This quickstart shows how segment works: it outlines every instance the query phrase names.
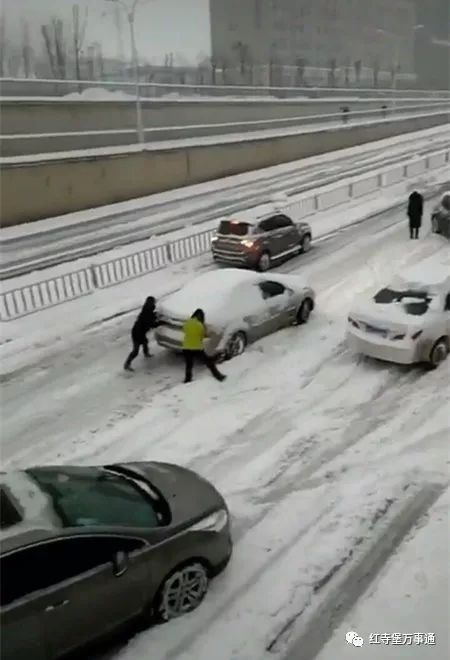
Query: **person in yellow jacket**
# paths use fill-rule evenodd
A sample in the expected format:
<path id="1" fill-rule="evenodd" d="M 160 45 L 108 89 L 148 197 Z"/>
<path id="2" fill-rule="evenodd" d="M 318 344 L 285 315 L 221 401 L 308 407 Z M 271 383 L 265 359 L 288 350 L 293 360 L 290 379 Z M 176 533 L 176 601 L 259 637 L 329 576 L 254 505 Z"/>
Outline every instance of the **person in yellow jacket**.
<path id="1" fill-rule="evenodd" d="M 204 340 L 207 336 L 205 321 L 205 315 L 202 309 L 197 309 L 188 320 L 184 323 L 183 330 L 183 352 L 185 363 L 185 378 L 184 382 L 188 383 L 192 381 L 192 374 L 195 361 L 200 361 L 204 363 L 217 380 L 222 381 L 227 377 L 218 370 L 213 358 L 207 355 L 204 349 Z"/>

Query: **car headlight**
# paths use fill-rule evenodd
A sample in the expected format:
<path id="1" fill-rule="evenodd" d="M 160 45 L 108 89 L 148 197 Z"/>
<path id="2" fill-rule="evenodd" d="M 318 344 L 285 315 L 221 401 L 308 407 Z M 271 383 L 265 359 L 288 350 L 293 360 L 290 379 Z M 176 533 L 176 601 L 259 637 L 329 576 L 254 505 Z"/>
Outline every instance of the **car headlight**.
<path id="1" fill-rule="evenodd" d="M 204 531 L 215 532 L 217 533 L 223 530 L 228 523 L 228 513 L 225 509 L 221 509 L 206 517 L 199 521 L 189 528 L 190 531 Z"/>
<path id="2" fill-rule="evenodd" d="M 246 240 L 242 240 L 241 243 L 242 245 L 248 248 L 252 248 L 254 245 L 255 244 L 253 240 L 245 239 Z"/>

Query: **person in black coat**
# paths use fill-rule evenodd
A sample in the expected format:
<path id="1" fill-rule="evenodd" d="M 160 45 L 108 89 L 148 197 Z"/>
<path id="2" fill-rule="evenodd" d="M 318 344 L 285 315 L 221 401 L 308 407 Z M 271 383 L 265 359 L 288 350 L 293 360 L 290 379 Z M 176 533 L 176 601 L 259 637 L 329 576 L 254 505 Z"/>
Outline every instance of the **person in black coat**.
<path id="1" fill-rule="evenodd" d="M 423 196 L 419 193 L 417 191 L 413 191 L 409 197 L 407 213 L 409 220 L 410 239 L 419 239 L 419 230 L 421 226 L 422 221 L 423 209 Z"/>
<path id="2" fill-rule="evenodd" d="M 147 332 L 151 329 L 157 327 L 158 323 L 157 317 L 155 309 L 156 305 L 156 301 L 154 297 L 148 297 L 145 302 L 140 313 L 133 326 L 131 333 L 133 348 L 128 356 L 123 368 L 128 371 L 134 371 L 131 367 L 131 363 L 137 356 L 141 346 L 145 356 L 150 357 L 148 346 Z"/>

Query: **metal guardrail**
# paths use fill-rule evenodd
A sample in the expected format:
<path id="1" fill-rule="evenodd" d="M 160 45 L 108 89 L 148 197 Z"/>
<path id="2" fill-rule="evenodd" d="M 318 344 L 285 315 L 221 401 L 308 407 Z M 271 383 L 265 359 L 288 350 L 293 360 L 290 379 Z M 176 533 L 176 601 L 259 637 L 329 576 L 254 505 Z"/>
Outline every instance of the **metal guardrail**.
<path id="1" fill-rule="evenodd" d="M 211 228 L 159 245 L 66 274 L 2 292 L 0 296 L 0 321 L 9 321 L 88 295 L 99 289 L 105 289 L 181 262 L 206 254 L 210 248 L 210 241 L 216 229 Z M 313 194 L 303 193 L 293 196 L 283 208 L 297 220 L 305 219 L 318 212 L 346 203 L 352 199 L 361 198 L 374 192 L 379 189 L 387 188 L 405 180 L 415 177 L 421 173 L 443 167 L 450 163 L 450 148 L 421 158 L 416 158 L 404 164 L 382 170 L 370 176 L 364 175 L 352 178 L 349 183 L 342 185 L 326 186 L 327 190 Z"/>

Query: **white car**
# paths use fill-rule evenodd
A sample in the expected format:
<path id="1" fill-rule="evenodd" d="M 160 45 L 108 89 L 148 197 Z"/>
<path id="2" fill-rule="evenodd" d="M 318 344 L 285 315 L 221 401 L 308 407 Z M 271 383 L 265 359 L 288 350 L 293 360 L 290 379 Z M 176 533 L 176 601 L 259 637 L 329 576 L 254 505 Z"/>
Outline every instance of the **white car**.
<path id="1" fill-rule="evenodd" d="M 348 344 L 354 351 L 376 359 L 402 364 L 426 363 L 434 368 L 446 359 L 450 346 L 450 265 L 433 262 L 420 267 L 416 267 L 396 277 L 390 285 L 380 290 L 371 300 L 358 303 L 349 314 L 347 336 Z"/>
<path id="2" fill-rule="evenodd" d="M 232 268 L 225 268 L 219 270 L 209 271 L 195 278 L 177 291 L 162 299 L 157 306 L 157 313 L 160 324 L 155 331 L 155 338 L 158 344 L 175 351 L 182 351 L 183 333 L 183 324 L 197 308 L 203 308 L 208 335 L 204 348 L 207 354 L 228 358 L 241 354 L 249 343 L 289 325 L 306 323 L 314 306 L 315 296 L 314 291 L 296 276 L 273 274 L 269 276 L 254 272 Z"/>

